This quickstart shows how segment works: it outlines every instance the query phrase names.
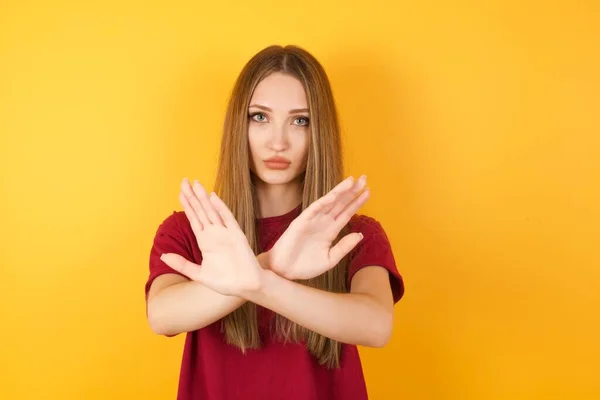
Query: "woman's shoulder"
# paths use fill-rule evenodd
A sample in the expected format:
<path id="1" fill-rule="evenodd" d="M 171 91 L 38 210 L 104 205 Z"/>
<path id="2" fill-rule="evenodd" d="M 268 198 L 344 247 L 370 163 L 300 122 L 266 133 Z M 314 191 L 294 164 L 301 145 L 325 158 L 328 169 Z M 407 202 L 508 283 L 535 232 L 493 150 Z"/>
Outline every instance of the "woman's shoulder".
<path id="1" fill-rule="evenodd" d="M 184 211 L 173 210 L 169 215 L 163 218 L 159 225 L 157 233 L 165 234 L 178 235 L 189 235 L 192 231 L 191 226 Z"/>
<path id="2" fill-rule="evenodd" d="M 378 234 L 385 233 L 382 225 L 380 221 L 374 217 L 368 215 L 362 214 L 354 214 L 351 218 L 348 224 L 349 228 L 351 232 L 360 232 L 364 234 Z"/>
<path id="3" fill-rule="evenodd" d="M 198 245 L 190 223 L 184 211 L 173 211 L 161 220 L 154 239 L 154 245 L 161 248 L 168 248 L 172 251 L 186 257 L 191 261 L 199 263 L 201 259 L 201 252 Z"/>

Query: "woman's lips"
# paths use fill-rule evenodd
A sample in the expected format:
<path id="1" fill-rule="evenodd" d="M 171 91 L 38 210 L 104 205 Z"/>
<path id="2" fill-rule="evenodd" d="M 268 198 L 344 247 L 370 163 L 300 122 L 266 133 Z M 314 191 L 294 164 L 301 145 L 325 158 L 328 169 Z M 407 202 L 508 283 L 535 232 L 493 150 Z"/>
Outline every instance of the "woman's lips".
<path id="1" fill-rule="evenodd" d="M 275 160 L 265 160 L 264 162 L 267 167 L 267 168 L 275 170 L 284 170 L 288 168 L 289 168 L 290 164 L 291 163 L 283 161 Z"/>

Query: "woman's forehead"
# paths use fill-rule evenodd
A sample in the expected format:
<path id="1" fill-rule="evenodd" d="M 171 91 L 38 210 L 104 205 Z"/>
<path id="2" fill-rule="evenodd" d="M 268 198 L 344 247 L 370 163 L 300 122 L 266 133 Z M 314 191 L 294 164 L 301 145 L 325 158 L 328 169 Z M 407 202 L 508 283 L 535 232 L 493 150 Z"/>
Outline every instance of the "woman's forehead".
<path id="1" fill-rule="evenodd" d="M 257 86 L 251 98 L 250 105 L 259 105 L 270 108 L 275 111 L 279 110 L 288 112 L 287 110 L 308 108 L 306 96 L 304 88 L 301 82 L 296 78 L 290 75 L 281 73 L 273 73 L 262 80 Z"/>

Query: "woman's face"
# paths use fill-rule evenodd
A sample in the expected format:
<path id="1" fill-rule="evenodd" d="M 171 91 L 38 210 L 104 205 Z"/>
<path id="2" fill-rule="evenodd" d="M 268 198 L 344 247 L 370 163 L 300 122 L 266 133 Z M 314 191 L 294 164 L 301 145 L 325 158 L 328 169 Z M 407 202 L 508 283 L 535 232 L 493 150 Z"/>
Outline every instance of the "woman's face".
<path id="1" fill-rule="evenodd" d="M 248 110 L 249 126 L 248 130 L 251 158 L 250 167 L 252 172 L 263 182 L 269 184 L 285 184 L 294 180 L 305 171 L 308 151 L 308 143 L 310 134 L 308 105 L 304 89 L 300 81 L 290 75 L 277 72 L 269 75 L 258 84 L 252 96 Z"/>

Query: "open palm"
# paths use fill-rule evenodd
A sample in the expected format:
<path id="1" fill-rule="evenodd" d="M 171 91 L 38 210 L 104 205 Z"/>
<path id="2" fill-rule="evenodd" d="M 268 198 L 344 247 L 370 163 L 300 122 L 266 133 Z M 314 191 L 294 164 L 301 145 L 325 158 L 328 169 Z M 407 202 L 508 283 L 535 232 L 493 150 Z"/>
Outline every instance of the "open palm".
<path id="1" fill-rule="evenodd" d="M 244 234 L 232 213 L 222 201 L 214 193 L 209 197 L 200 183 L 195 182 L 192 188 L 186 180 L 182 183 L 182 191 L 180 195 L 180 200 L 193 231 L 202 254 L 202 261 L 201 265 L 196 264 L 177 254 L 171 253 L 163 255 L 161 259 L 175 270 L 221 294 L 238 296 L 242 294 L 256 289 L 259 285 L 261 268 Z"/>
<path id="2" fill-rule="evenodd" d="M 355 213 L 369 199 L 369 192 L 368 188 L 361 193 L 366 184 L 366 176 L 354 182 L 351 177 L 343 181 L 326 195 L 314 202 L 294 220 L 269 252 L 269 267 L 278 274 L 288 279 L 309 279 L 317 276 L 332 268 L 362 240 L 362 233 L 351 233 L 345 236 L 334 246 L 331 246 L 341 230 Z"/>

